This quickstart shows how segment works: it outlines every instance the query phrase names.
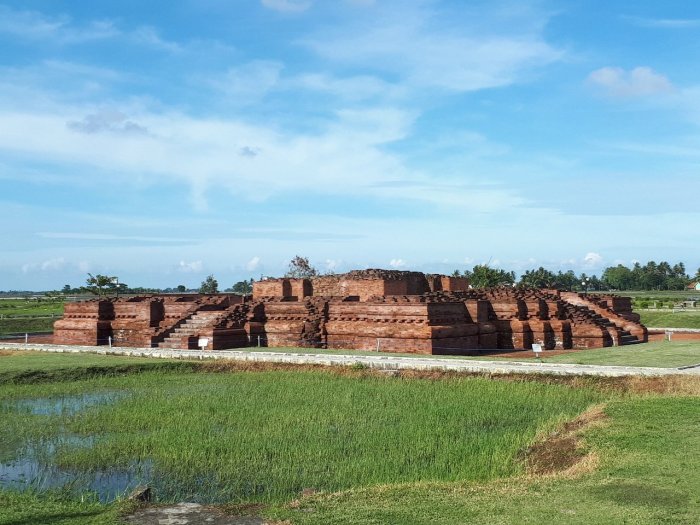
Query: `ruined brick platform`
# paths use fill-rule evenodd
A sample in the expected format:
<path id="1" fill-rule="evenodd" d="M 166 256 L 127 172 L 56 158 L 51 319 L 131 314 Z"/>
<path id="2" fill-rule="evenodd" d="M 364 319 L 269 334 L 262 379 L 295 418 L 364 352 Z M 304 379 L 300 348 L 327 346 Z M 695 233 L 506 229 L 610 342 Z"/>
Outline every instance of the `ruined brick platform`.
<path id="1" fill-rule="evenodd" d="M 535 289 L 501 288 L 470 290 L 467 279 L 413 272 L 378 270 L 364 270 L 310 279 L 269 279 L 253 283 L 253 296 L 245 297 L 224 294 L 210 295 L 152 296 L 66 303 L 64 318 L 55 322 L 54 339 L 55 343 L 195 349 L 202 338 L 206 338 L 208 350 L 257 346 L 282 347 L 337 348 L 430 354 L 466 355 L 483 350 L 506 349 L 531 349 L 534 343 L 547 349 L 595 348 L 647 341 L 647 330 L 632 311 L 630 298 Z"/>

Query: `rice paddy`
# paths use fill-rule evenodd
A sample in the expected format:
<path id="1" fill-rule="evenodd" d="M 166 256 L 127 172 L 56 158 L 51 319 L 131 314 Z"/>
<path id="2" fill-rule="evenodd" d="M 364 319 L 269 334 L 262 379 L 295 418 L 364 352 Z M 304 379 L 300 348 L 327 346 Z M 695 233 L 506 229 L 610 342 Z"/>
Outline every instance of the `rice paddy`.
<path id="1" fill-rule="evenodd" d="M 244 368 L 216 363 L 158 361 L 102 356 L 4 352 L 0 362 L 0 525 L 35 523 L 117 525 L 135 505 L 123 498 L 139 483 L 153 488 L 157 505 L 181 501 L 211 503 L 228 513 L 252 512 L 283 523 L 308 524 L 453 523 L 692 523 L 700 510 L 700 501 L 692 488 L 700 483 L 697 457 L 700 383 L 696 377 L 617 380 L 496 380 L 452 374 L 406 373 L 395 377 L 368 370 L 248 365 Z M 532 474 L 524 455 L 534 442 L 546 444 L 543 450 L 569 444 L 575 470 L 544 475 Z M 565 424 L 594 406 L 602 418 L 601 423 L 576 431 L 579 438 L 562 432 Z"/>
<path id="2" fill-rule="evenodd" d="M 359 371 L 348 376 L 318 371 L 290 371 L 211 373 L 145 372 L 141 374 L 32 385 L 7 385 L 0 387 L 0 408 L 5 423 L 0 431 L 3 458 L 25 454 L 28 446 L 64 435 L 95 439 L 87 446 L 76 440 L 58 440 L 46 461 L 68 472 L 91 472 L 122 471 L 150 463 L 148 481 L 161 501 L 234 502 L 279 502 L 293 497 L 305 489 L 329 491 L 394 482 L 469 480 L 486 480 L 519 473 L 518 453 L 542 430 L 579 413 L 600 397 L 591 390 L 536 383 L 507 383 L 478 378 L 454 378 L 440 381 L 379 377 Z M 105 399 L 111 395 L 109 403 L 84 403 L 79 410 L 71 409 L 73 399 Z M 29 408 L 37 406 L 61 407 L 60 411 Z M 112 392 L 129 393 L 115 397 Z"/>

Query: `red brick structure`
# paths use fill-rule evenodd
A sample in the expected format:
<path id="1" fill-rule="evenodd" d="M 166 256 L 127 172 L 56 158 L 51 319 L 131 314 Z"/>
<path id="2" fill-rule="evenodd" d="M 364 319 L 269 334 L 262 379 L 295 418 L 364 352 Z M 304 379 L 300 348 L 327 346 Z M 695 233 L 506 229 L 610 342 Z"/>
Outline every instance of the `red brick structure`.
<path id="1" fill-rule="evenodd" d="M 647 341 L 647 332 L 633 312 L 628 298 L 531 289 L 503 288 L 470 290 L 466 279 L 413 272 L 365 270 L 308 279 L 268 279 L 254 283 L 252 297 L 225 295 L 150 296 L 66 304 L 64 318 L 55 323 L 54 341 L 69 344 L 107 344 L 110 340 L 113 345 L 195 349 L 202 339 L 206 339 L 206 348 L 212 350 L 247 346 L 341 348 L 432 354 L 466 354 L 485 349 L 530 349 L 535 342 L 546 349 L 593 348 Z"/>

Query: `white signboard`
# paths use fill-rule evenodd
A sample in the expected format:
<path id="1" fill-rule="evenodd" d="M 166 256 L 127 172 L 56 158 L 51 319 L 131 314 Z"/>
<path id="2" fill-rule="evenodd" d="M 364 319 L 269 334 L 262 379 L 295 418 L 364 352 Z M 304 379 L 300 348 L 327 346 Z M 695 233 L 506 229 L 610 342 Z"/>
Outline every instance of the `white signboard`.
<path id="1" fill-rule="evenodd" d="M 199 338 L 198 342 L 198 346 L 203 349 L 207 347 L 209 342 L 209 338 Z"/>
<path id="2" fill-rule="evenodd" d="M 542 345 L 540 344 L 532 344 L 532 350 L 537 354 L 541 353 L 542 351 Z"/>

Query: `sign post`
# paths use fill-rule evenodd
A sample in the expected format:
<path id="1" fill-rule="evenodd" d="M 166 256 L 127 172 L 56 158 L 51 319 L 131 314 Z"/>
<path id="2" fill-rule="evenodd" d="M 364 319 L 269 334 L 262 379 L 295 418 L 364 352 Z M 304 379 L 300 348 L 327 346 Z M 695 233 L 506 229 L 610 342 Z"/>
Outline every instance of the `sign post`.
<path id="1" fill-rule="evenodd" d="M 535 354 L 535 355 L 538 360 L 542 360 L 540 358 L 542 350 L 542 345 L 540 344 L 534 344 L 533 342 L 532 347 L 532 349 Z"/>
<path id="2" fill-rule="evenodd" d="M 200 350 L 205 351 L 209 343 L 209 338 L 204 337 L 200 337 L 198 340 L 198 346 L 202 349 Z"/>

